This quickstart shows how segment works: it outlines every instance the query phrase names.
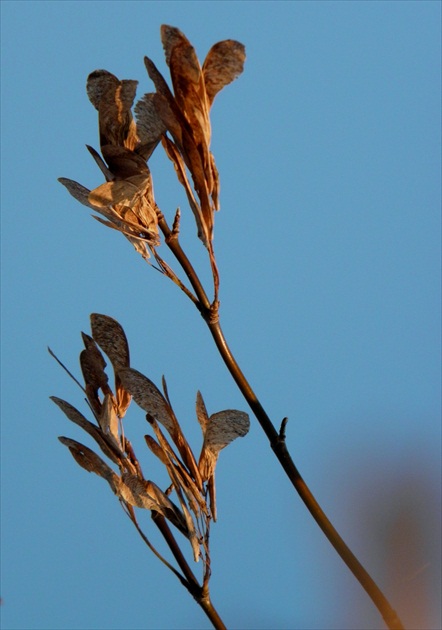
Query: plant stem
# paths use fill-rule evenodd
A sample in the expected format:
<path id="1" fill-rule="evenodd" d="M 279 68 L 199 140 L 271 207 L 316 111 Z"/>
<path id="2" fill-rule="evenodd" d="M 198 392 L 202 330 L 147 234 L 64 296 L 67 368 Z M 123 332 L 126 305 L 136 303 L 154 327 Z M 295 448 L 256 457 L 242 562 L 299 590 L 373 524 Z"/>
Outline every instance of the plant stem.
<path id="1" fill-rule="evenodd" d="M 215 630 L 227 630 L 226 627 L 211 601 L 208 586 L 202 587 L 193 573 L 178 544 L 170 529 L 164 516 L 152 510 L 151 516 L 167 543 L 185 577 L 187 582 L 186 587 L 203 610 L 211 622 Z"/>
<path id="2" fill-rule="evenodd" d="M 189 280 L 198 299 L 197 307 L 204 319 L 211 333 L 220 354 L 225 364 L 268 438 L 271 447 L 289 479 L 309 511 L 331 544 L 367 593 L 382 616 L 389 630 L 403 630 L 403 625 L 396 612 L 377 585 L 343 540 L 322 509 L 311 492 L 294 463 L 286 445 L 284 431 L 285 423 L 279 434 L 240 368 L 229 348 L 217 317 L 214 318 L 210 302 L 197 274 L 178 241 L 178 235 L 173 235 L 163 216 L 159 226 L 166 238 L 167 243 Z"/>
<path id="3" fill-rule="evenodd" d="M 324 534 L 367 593 L 381 614 L 389 630 L 403 630 L 403 626 L 398 616 L 380 589 L 343 540 L 325 514 L 306 484 L 294 463 L 287 448 L 283 432 L 278 433 L 238 365 L 227 344 L 219 323 L 206 321 L 222 358 L 269 440 L 271 447 L 295 489 Z"/>

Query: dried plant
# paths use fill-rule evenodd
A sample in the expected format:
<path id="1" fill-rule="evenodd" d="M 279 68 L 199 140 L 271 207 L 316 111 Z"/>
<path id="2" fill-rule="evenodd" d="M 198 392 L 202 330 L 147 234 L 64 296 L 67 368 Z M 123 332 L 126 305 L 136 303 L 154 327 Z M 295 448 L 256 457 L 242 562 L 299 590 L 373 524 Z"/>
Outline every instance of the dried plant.
<path id="1" fill-rule="evenodd" d="M 245 59 L 244 45 L 232 40 L 221 41 L 211 48 L 203 64 L 199 63 L 195 50 L 183 33 L 176 28 L 162 25 L 161 35 L 166 61 L 170 71 L 172 89 L 149 57 L 145 59 L 145 66 L 156 91 L 145 95 L 134 105 L 137 81 L 119 79 L 105 70 L 97 70 L 88 75 L 87 93 L 98 114 L 101 155 L 93 148 L 88 148 L 107 181 L 91 191 L 72 180 L 63 178 L 59 180 L 76 199 L 99 214 L 93 217 L 106 225 L 120 231 L 150 265 L 153 257 L 159 270 L 173 280 L 198 309 L 207 325 L 223 360 L 266 435 L 273 451 L 293 486 L 326 536 L 366 591 L 382 615 L 388 628 L 399 629 L 404 626 L 382 592 L 339 535 L 324 513 L 301 476 L 287 448 L 285 437 L 287 418 L 283 419 L 278 430 L 267 414 L 229 349 L 219 322 L 219 277 L 215 256 L 213 234 L 215 212 L 219 209 L 219 176 L 210 146 L 211 135 L 210 110 L 217 93 L 241 74 Z M 117 460 L 111 460 L 121 468 L 127 459 L 134 470 L 127 470 L 118 477 L 82 447 L 71 441 L 64 441 L 80 464 L 106 478 L 132 516 L 134 505 L 154 501 L 162 509 L 150 507 L 155 521 L 172 522 L 191 542 L 195 556 L 201 554 L 207 565 L 208 549 L 201 545 L 208 527 L 207 516 L 216 517 L 214 475 L 217 454 L 227 438 L 224 426 L 230 427 L 233 436 L 242 435 L 246 428 L 245 416 L 239 412 L 224 412 L 208 417 L 202 398 L 197 396 L 197 416 L 204 432 L 203 448 L 197 465 L 174 416 L 165 390 L 163 395 L 144 377 L 121 362 L 121 351 L 110 354 L 94 331 L 91 338 L 84 336 L 86 348 L 82 363 L 89 403 L 100 425 L 100 442 Z M 183 187 L 196 224 L 197 234 L 207 251 L 212 278 L 211 298 L 204 287 L 179 239 L 181 214 L 177 209 L 170 226 L 154 198 L 151 172 L 146 162 L 160 143 L 173 164 L 178 181 Z M 147 438 L 147 444 L 166 466 L 181 507 L 168 505 L 159 490 L 147 492 L 146 481 L 137 472 L 139 464 L 125 440 L 115 432 L 115 422 L 111 410 L 120 418 L 129 402 L 130 394 L 146 412 L 156 438 Z M 108 355 L 116 372 L 116 394 L 110 394 L 94 339 Z M 163 241 L 181 269 L 178 274 L 158 252 Z M 111 347 L 120 334 L 105 325 L 102 333 Z M 194 507 L 199 511 L 203 528 L 191 527 L 189 519 Z M 178 453 L 173 453 L 159 425 L 165 427 Z M 97 428 L 85 428 L 96 440 Z M 115 456 L 115 441 L 122 455 Z M 96 394 L 100 388 L 104 397 L 101 401 Z M 188 585 L 192 582 L 181 567 Z M 210 507 L 204 502 L 209 495 Z M 127 484 L 128 474 L 133 483 Z"/>
<path id="2" fill-rule="evenodd" d="M 95 423 L 88 420 L 71 404 L 57 397 L 50 397 L 71 421 L 80 427 L 93 438 L 113 467 L 88 447 L 68 437 L 59 437 L 60 442 L 68 448 L 76 462 L 88 472 L 92 472 L 106 480 L 146 544 L 165 565 L 173 572 L 201 606 L 216 628 L 225 627 L 210 600 L 209 583 L 211 572 L 209 535 L 211 521 L 216 520 L 215 469 L 219 452 L 236 438 L 245 436 L 249 429 L 249 418 L 246 413 L 235 410 L 224 410 L 209 416 L 201 393 L 196 394 L 196 415 L 204 436 L 198 460 L 194 455 L 172 408 L 164 377 L 162 393 L 151 380 L 130 366 L 128 344 L 122 326 L 110 317 L 98 314 L 91 314 L 91 336 L 82 333 L 85 348 L 80 354 L 80 363 L 84 381 L 84 387 L 77 381 L 84 392 Z M 164 491 L 152 481 L 144 477 L 140 463 L 123 429 L 123 419 L 133 398 L 146 413 L 146 419 L 154 435 L 145 435 L 146 444 L 166 469 L 172 484 Z M 139 525 L 134 508 L 149 509 L 154 522 L 159 529 L 178 564 L 178 571 L 157 551 Z M 169 523 L 173 525 L 189 542 L 195 563 L 202 559 L 203 575 L 201 585 L 190 567 Z M 114 374 L 114 391 L 110 388 L 108 376 L 105 371 L 106 363 L 101 350 L 106 354 L 111 363 Z M 169 498 L 173 491 L 176 496 L 178 505 Z"/>

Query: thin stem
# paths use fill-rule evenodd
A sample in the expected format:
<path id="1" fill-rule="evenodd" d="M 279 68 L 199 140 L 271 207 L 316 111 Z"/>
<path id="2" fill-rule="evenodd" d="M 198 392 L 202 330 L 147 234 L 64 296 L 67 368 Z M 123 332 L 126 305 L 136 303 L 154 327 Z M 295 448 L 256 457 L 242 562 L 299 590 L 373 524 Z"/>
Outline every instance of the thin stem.
<path id="1" fill-rule="evenodd" d="M 166 541 L 188 583 L 188 589 L 194 597 L 198 596 L 201 590 L 199 583 L 184 556 L 163 515 L 156 511 L 152 511 L 151 514 L 152 519 L 159 529 Z"/>
<path id="2" fill-rule="evenodd" d="M 123 508 L 125 512 L 128 516 L 136 528 L 140 536 L 145 543 L 148 547 L 166 567 L 170 569 L 176 576 L 184 587 L 189 591 L 189 584 L 181 574 L 158 552 L 149 540 L 140 527 L 137 520 L 132 506 L 123 502 L 121 502 Z"/>
<path id="3" fill-rule="evenodd" d="M 158 224 L 165 237 L 165 241 L 179 263 L 189 280 L 200 303 L 196 304 L 202 315 L 205 310 L 210 310 L 210 302 L 206 294 L 203 286 L 191 263 L 182 249 L 178 239 L 178 235 L 171 230 L 168 225 L 164 215 L 158 217 Z"/>
<path id="4" fill-rule="evenodd" d="M 208 586 L 202 587 L 193 573 L 183 554 L 164 517 L 157 512 L 153 511 L 151 513 L 153 520 L 159 529 L 165 539 L 184 575 L 187 581 L 186 587 L 203 610 L 211 622 L 215 630 L 227 630 L 226 627 L 211 601 Z"/>
<path id="5" fill-rule="evenodd" d="M 239 388 L 251 408 L 269 440 L 271 447 L 295 489 L 313 517 L 329 541 L 368 594 L 381 614 L 388 628 L 392 630 L 403 630 L 403 626 L 398 616 L 380 589 L 346 544 L 325 514 L 306 484 L 294 463 L 287 448 L 283 429 L 278 433 L 238 365 L 228 346 L 218 321 L 214 323 L 208 322 L 207 324 L 223 359 Z"/>
<path id="6" fill-rule="evenodd" d="M 186 274 L 199 300 L 199 309 L 210 331 L 221 356 L 224 362 L 269 440 L 271 447 L 289 479 L 309 511 L 331 544 L 367 593 L 382 616 L 389 630 L 403 630 L 403 626 L 398 616 L 380 589 L 343 540 L 325 514 L 306 484 L 294 463 L 286 445 L 283 426 L 279 434 L 241 370 L 229 348 L 221 328 L 218 317 L 213 317 L 213 311 L 204 289 L 194 269 L 180 245 L 177 237 L 170 238 L 171 232 L 164 219 L 159 225 L 166 237 L 166 242 Z"/>

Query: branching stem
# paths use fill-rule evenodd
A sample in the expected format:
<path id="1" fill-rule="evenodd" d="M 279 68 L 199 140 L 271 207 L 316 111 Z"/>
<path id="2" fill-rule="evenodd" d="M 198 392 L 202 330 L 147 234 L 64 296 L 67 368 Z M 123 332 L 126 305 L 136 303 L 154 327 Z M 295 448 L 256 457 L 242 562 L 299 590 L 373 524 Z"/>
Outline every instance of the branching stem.
<path id="1" fill-rule="evenodd" d="M 207 584 L 202 587 L 193 573 L 163 515 L 153 510 L 151 514 L 153 520 L 159 529 L 170 549 L 186 579 L 186 587 L 203 610 L 211 622 L 215 630 L 227 630 L 226 627 L 211 601 L 209 591 Z"/>
<path id="2" fill-rule="evenodd" d="M 290 481 L 311 514 L 329 541 L 372 600 L 382 616 L 389 630 L 403 630 L 403 626 L 397 614 L 377 585 L 343 540 L 325 514 L 306 484 L 294 463 L 286 445 L 285 436 L 285 422 L 279 433 L 276 429 L 240 368 L 227 343 L 217 317 L 212 317 L 215 304 L 211 304 L 195 270 L 181 247 L 178 238 L 170 238 L 171 231 L 163 217 L 159 225 L 166 238 L 166 242 L 185 273 L 195 292 L 198 302 L 194 302 L 204 319 L 208 327 L 223 360 L 266 435 L 272 449 Z"/>
<path id="3" fill-rule="evenodd" d="M 380 589 L 362 565 L 348 547 L 327 517 L 306 484 L 294 463 L 287 448 L 285 439 L 278 433 L 238 365 L 228 346 L 219 323 L 212 324 L 207 323 L 219 351 L 227 367 L 269 440 L 271 447 L 295 489 L 311 514 L 329 541 L 368 594 L 381 614 L 389 630 L 403 630 L 403 626 L 398 616 Z"/>

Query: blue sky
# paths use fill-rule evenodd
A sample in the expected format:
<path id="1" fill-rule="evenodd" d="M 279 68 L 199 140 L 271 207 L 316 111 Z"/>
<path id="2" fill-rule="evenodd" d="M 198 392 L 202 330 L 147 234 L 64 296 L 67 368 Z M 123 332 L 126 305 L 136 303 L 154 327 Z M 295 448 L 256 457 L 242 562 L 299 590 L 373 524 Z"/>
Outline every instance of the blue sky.
<path id="1" fill-rule="evenodd" d="M 221 276 L 221 322 L 233 351 L 274 423 L 288 415 L 287 443 L 302 474 L 336 527 L 400 612 L 407 627 L 440 628 L 440 120 L 440 2 L 12 2 L 2 0 L 2 626 L 5 630 L 156 629 L 208 628 L 205 616 L 173 577 L 144 547 L 105 483 L 81 470 L 56 438 L 60 435 L 83 438 L 48 398 L 56 394 L 85 411 L 81 393 L 45 351 L 48 344 L 77 376 L 81 329 L 88 332 L 91 311 L 118 318 L 128 334 L 133 365 L 158 383 L 165 373 L 176 412 L 194 445 L 201 439 L 194 412 L 195 391 L 201 390 L 210 411 L 247 407 L 220 360 L 197 312 L 171 283 L 147 266 L 120 235 L 99 225 L 55 180 L 63 175 L 92 188 L 103 181 L 84 145 L 98 146 L 97 116 L 84 91 L 87 74 L 98 67 L 140 82 L 137 95 L 153 90 L 142 61 L 147 54 L 166 72 L 158 29 L 163 22 L 179 27 L 194 44 L 201 60 L 214 42 L 231 37 L 246 44 L 245 73 L 217 97 L 212 111 L 213 148 L 221 178 L 221 212 L 216 216 L 215 245 Z M 376 610 L 326 541 L 283 475 L 258 424 L 252 420 L 251 432 L 221 454 L 217 475 L 219 522 L 212 528 L 212 598 L 227 626 L 240 629 L 374 629 L 384 627 Z M 183 212 L 183 242 L 206 278 L 204 252 L 195 238 L 193 222 L 167 160 L 157 151 L 151 160 L 156 200 L 169 218 L 179 204 Z M 125 428 L 153 481 L 167 483 L 142 444 L 146 426 L 141 411 L 134 407 Z"/>

